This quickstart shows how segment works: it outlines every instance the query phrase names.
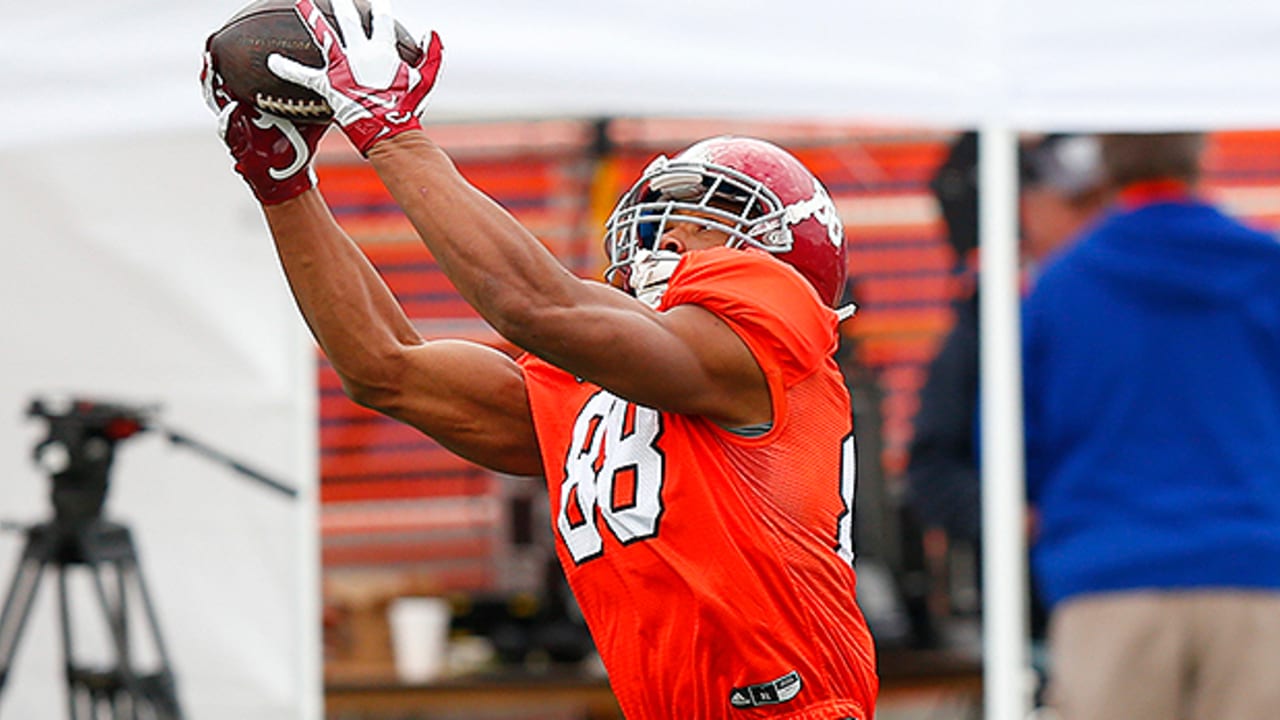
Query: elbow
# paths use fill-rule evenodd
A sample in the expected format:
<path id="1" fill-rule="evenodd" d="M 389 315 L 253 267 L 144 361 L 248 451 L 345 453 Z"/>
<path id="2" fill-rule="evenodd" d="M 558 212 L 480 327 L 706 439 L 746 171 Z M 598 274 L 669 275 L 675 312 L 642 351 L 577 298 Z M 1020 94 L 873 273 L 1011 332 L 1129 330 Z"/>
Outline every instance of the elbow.
<path id="1" fill-rule="evenodd" d="M 347 368 L 335 366 L 345 395 L 357 405 L 384 414 L 393 414 L 396 408 L 401 405 L 406 391 L 404 379 L 408 375 L 404 370 L 406 359 L 403 352 L 395 351 L 373 358 L 368 358 L 357 367 Z"/>
<path id="2" fill-rule="evenodd" d="M 393 407 L 394 390 L 388 387 L 342 377 L 342 387 L 345 394 L 349 399 L 359 406 L 385 414 L 388 408 Z"/>

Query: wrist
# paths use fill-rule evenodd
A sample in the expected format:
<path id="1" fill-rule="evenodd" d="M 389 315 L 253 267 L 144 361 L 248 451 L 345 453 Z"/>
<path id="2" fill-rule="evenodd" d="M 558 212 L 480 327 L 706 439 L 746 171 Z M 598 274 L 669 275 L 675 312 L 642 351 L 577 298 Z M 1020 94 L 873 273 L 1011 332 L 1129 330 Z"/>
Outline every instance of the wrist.
<path id="1" fill-rule="evenodd" d="M 372 144 L 365 156 L 371 163 L 403 153 L 411 153 L 420 155 L 428 150 L 436 147 L 420 126 L 401 131 L 393 135 L 382 137 Z"/>
<path id="2" fill-rule="evenodd" d="M 421 126 L 417 118 L 411 116 L 407 121 L 399 123 L 391 123 L 379 118 L 362 118 L 342 127 L 344 131 L 363 157 L 368 158 L 374 147 L 410 131 L 421 130 Z"/>
<path id="3" fill-rule="evenodd" d="M 294 196 L 272 202 L 260 202 L 264 209 L 268 218 L 275 217 L 289 217 L 301 212 L 308 212 L 307 207 L 316 203 L 324 205 L 324 201 L 316 186 L 314 186 Z"/>
<path id="4" fill-rule="evenodd" d="M 246 174 L 242 174 L 254 195 L 262 205 L 277 205 L 293 199 L 307 192 L 316 186 L 316 181 L 314 170 L 308 166 L 304 171 L 299 172 L 291 177 L 281 181 L 276 181 L 259 178 L 255 179 Z"/>

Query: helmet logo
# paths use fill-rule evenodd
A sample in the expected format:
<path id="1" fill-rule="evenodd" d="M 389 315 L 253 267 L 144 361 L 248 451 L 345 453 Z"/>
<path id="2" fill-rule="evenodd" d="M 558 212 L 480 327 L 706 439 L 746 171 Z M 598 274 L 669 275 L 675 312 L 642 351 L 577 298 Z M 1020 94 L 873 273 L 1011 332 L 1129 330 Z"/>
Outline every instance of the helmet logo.
<path id="1" fill-rule="evenodd" d="M 843 241 L 843 225 L 833 202 L 826 189 L 814 178 L 814 194 L 810 198 L 788 205 L 785 210 L 785 220 L 788 226 L 794 225 L 812 217 L 827 228 L 829 239 L 833 246 L 840 247 Z"/>

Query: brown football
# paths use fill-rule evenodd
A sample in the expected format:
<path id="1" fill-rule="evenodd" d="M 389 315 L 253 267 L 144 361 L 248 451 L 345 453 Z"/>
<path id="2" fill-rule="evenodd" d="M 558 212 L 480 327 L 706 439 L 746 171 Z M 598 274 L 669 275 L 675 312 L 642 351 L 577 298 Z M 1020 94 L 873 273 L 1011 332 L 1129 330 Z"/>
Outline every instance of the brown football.
<path id="1" fill-rule="evenodd" d="M 302 122 L 327 123 L 333 116 L 327 102 L 313 92 L 277 77 L 267 68 L 267 57 L 276 52 L 306 65 L 318 67 L 323 65 L 322 54 L 296 12 L 292 0 L 256 0 L 242 9 L 210 36 L 208 46 L 214 70 L 221 75 L 226 90 L 238 100 L 253 102 L 259 109 Z M 402 59 L 411 64 L 421 59 L 421 50 L 413 36 L 397 21 L 396 26 L 397 48 Z M 341 31 L 329 0 L 314 0 L 317 6 L 341 36 Z M 371 13 L 367 0 L 356 0 L 366 34 L 370 33 Z"/>

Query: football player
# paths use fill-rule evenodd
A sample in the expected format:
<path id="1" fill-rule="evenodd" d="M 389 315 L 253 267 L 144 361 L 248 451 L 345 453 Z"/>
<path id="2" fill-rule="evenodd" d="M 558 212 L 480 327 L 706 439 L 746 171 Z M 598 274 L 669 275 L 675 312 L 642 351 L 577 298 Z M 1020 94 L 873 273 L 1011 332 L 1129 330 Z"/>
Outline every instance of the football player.
<path id="1" fill-rule="evenodd" d="M 227 94 L 206 62 L 205 89 L 237 168 L 261 201 L 285 272 L 306 321 L 354 400 L 419 429 L 461 456 L 499 472 L 546 477 L 558 556 L 594 638 L 620 706 L 631 720 L 745 718 L 835 720 L 872 717 L 877 689 L 872 640 L 855 600 L 853 557 L 854 446 L 849 397 L 834 360 L 846 266 L 845 239 L 834 205 L 820 182 L 794 156 L 766 141 L 729 136 L 707 139 L 670 158 L 658 157 L 620 201 L 606 227 L 612 284 L 577 278 L 505 210 L 465 180 L 416 120 L 439 69 L 440 40 L 432 34 L 418 63 L 410 67 L 396 54 L 385 3 L 375 1 L 372 38 L 343 19 L 356 17 L 349 0 L 335 0 L 342 39 L 308 0 L 296 6 L 325 54 L 325 66 L 314 69 L 276 55 L 269 63 L 274 73 L 318 92 L 335 110 L 335 122 L 369 161 L 459 292 L 497 332 L 525 352 L 516 359 L 479 344 L 421 337 L 369 262 L 334 220 L 308 169 L 316 135 Z"/>

